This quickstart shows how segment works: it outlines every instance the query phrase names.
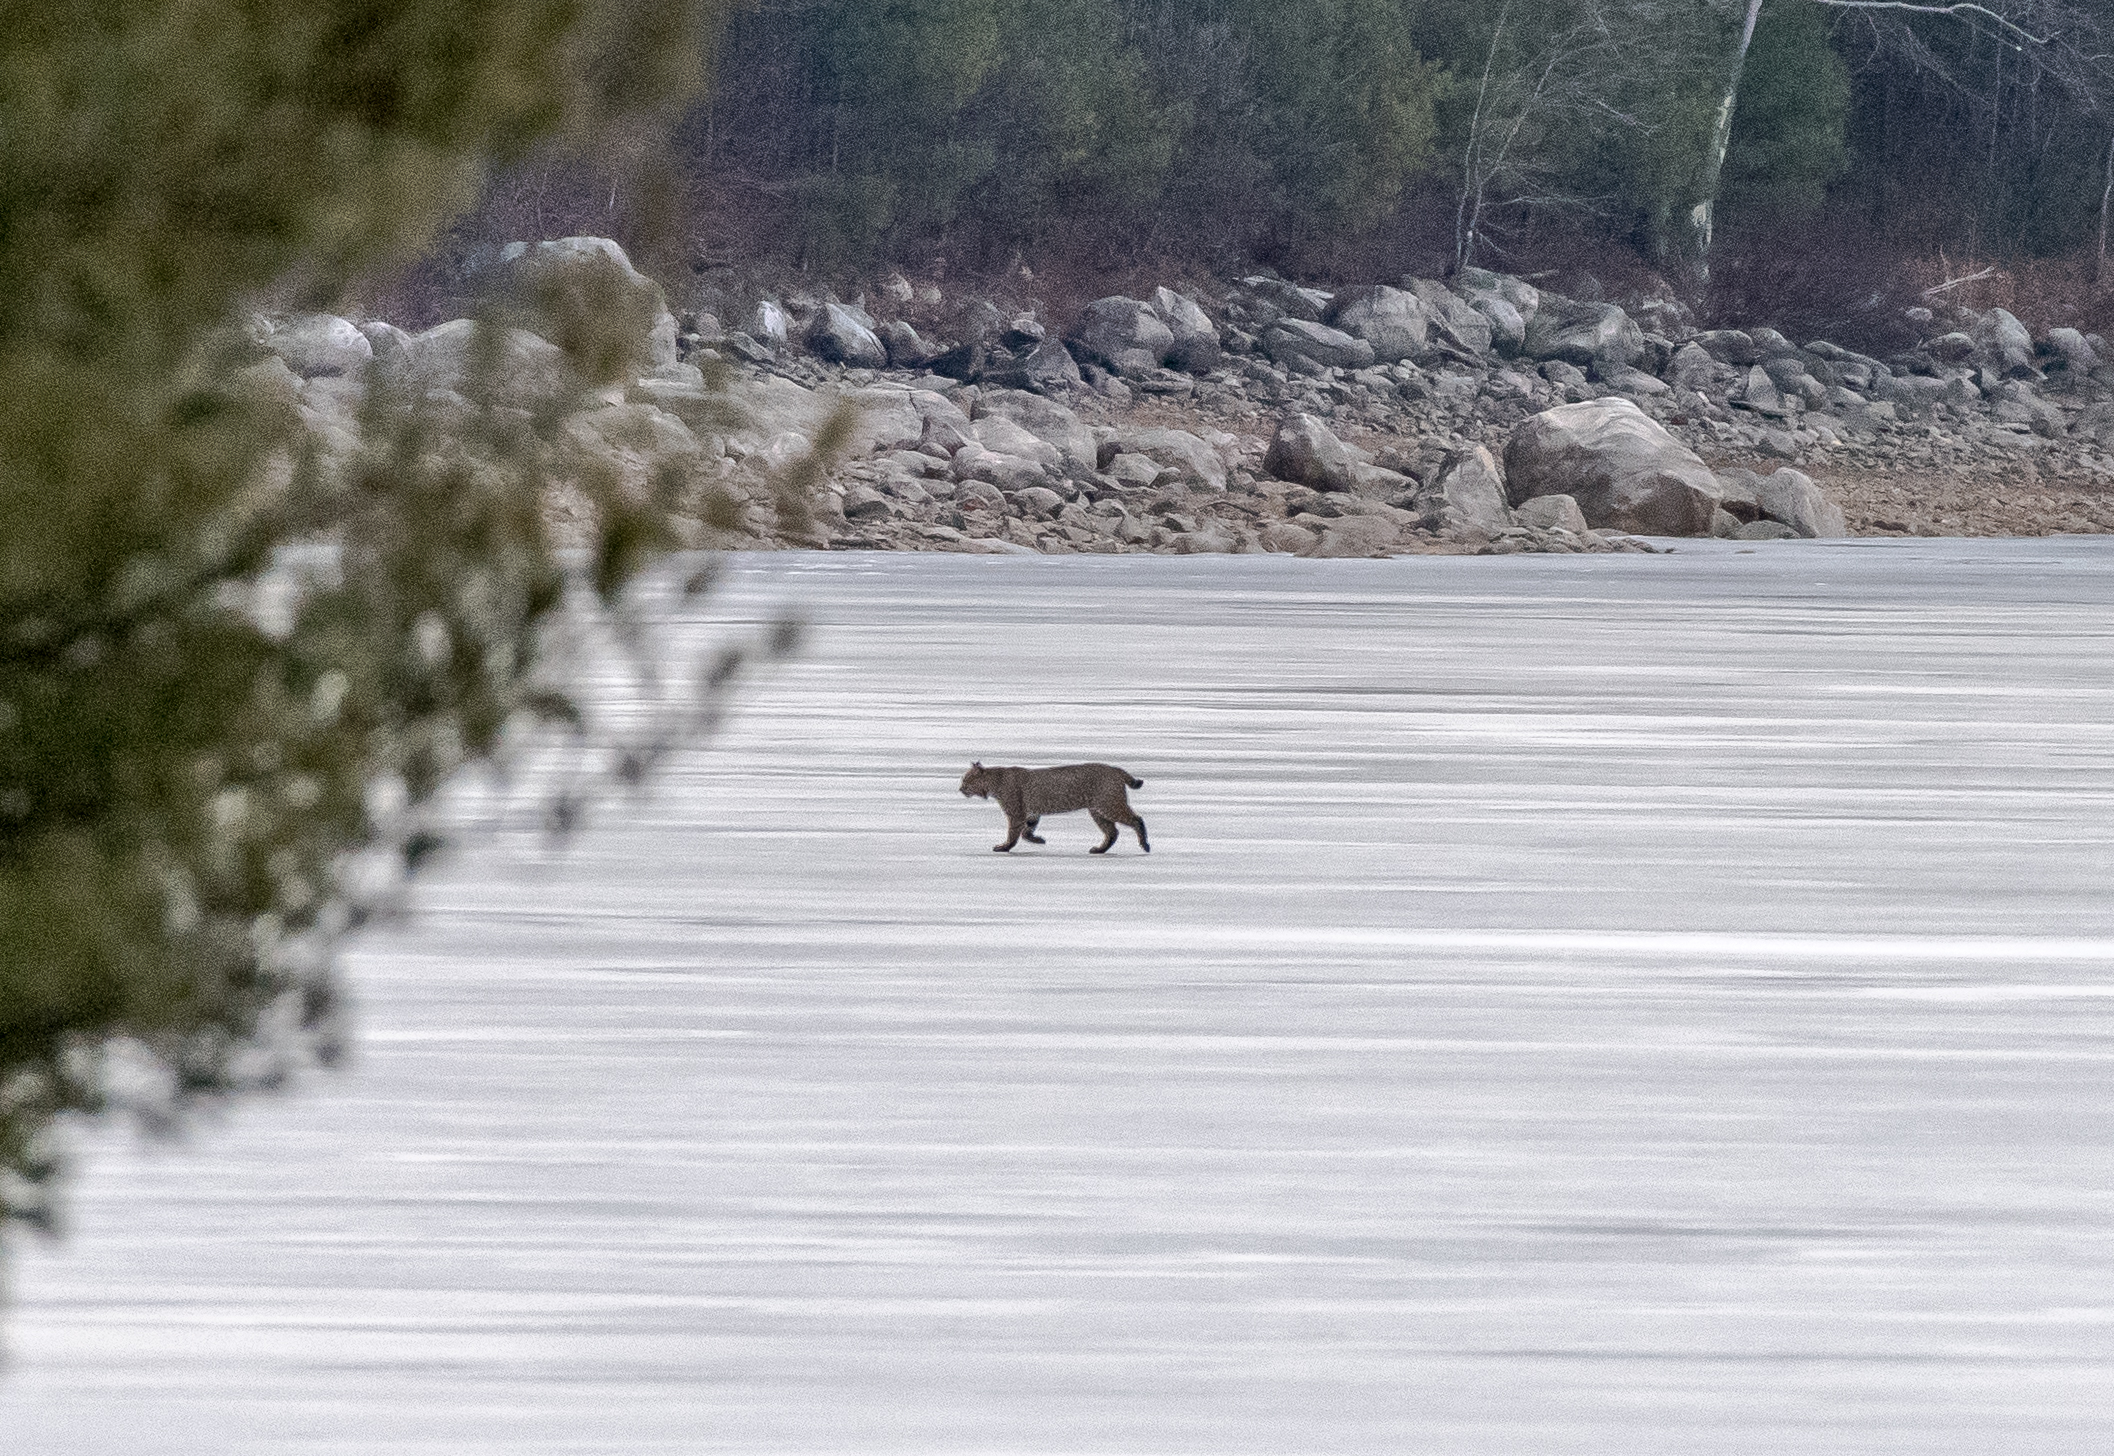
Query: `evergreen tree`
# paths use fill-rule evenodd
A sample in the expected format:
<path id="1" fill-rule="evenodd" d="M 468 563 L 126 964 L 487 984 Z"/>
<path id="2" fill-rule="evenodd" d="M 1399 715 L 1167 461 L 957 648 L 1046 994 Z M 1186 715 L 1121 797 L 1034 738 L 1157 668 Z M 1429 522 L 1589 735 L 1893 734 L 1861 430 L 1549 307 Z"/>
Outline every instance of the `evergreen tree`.
<path id="1" fill-rule="evenodd" d="M 0 625 L 0 1207 L 19 1217 L 49 1218 L 53 1117 L 102 1106 L 113 1057 L 159 1081 L 146 1112 L 172 1116 L 197 1097 L 272 1080 L 335 1043 L 329 952 L 359 912 L 346 875 L 364 849 L 415 861 L 428 846 L 416 812 L 459 767 L 492 756 L 525 718 L 573 711 L 538 669 L 566 583 L 539 510 L 564 397 L 537 417 L 472 407 L 441 429 L 414 404 L 369 396 L 367 449 L 353 470 L 318 472 L 289 399 L 242 374 L 255 355 L 233 322 L 246 300 L 271 287 L 326 301 L 351 277 L 406 261 L 476 194 L 485 169 L 540 142 L 654 118 L 697 83 L 713 7 L 676 0 L 581 5 L 571 0 L 317 0 L 270 7 L 217 0 L 107 0 L 0 7 Z M 594 587 L 610 603 L 679 526 L 679 505 L 603 493 Z M 625 365 L 629 323 L 592 289 L 553 305 L 578 386 L 602 383 Z"/>

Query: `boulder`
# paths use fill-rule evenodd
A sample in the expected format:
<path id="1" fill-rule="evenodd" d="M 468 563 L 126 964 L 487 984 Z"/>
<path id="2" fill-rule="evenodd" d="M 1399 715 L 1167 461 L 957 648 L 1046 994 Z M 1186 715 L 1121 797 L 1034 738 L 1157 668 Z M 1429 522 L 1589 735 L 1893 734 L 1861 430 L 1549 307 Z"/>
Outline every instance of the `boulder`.
<path id="1" fill-rule="evenodd" d="M 742 419 L 730 433 L 729 443 L 740 448 L 743 453 L 756 453 L 771 437 L 788 430 L 812 435 L 831 406 L 831 402 L 817 398 L 815 392 L 781 376 L 767 374 L 746 377 L 736 376 L 728 381 L 728 392 Z"/>
<path id="2" fill-rule="evenodd" d="M 1175 336 L 1148 303 L 1119 296 L 1099 299 L 1084 309 L 1075 339 L 1087 355 L 1120 375 L 1142 376 L 1162 366 L 1174 348 Z"/>
<path id="3" fill-rule="evenodd" d="M 1194 531 L 1177 534 L 1170 543 L 1175 554 L 1233 554 L 1241 550 L 1241 538 L 1230 528 L 1219 521 L 1206 521 Z"/>
<path id="4" fill-rule="evenodd" d="M 895 369 L 920 369 L 930 364 L 942 351 L 935 345 L 923 339 L 910 324 L 896 319 L 881 324 L 875 332 L 886 350 L 888 364 Z"/>
<path id="5" fill-rule="evenodd" d="M 1760 355 L 1751 336 L 1740 330 L 1713 330 L 1698 334 L 1688 342 L 1702 350 L 1718 363 L 1744 368 L 1750 367 L 1760 362 Z"/>
<path id="6" fill-rule="evenodd" d="M 954 455 L 950 473 L 957 482 L 981 481 L 994 486 L 1003 492 L 1015 492 L 1047 484 L 1048 475 L 1042 464 L 1036 460 L 991 451 L 973 440 Z"/>
<path id="7" fill-rule="evenodd" d="M 1766 363 L 1774 359 L 1798 355 L 1800 351 L 1789 339 L 1778 330 L 1768 327 L 1759 327 L 1749 331 L 1749 335 L 1754 345 L 1758 362 Z"/>
<path id="8" fill-rule="evenodd" d="M 1526 320 L 1510 301 L 1497 293 L 1477 291 L 1465 295 L 1466 300 L 1490 325 L 1493 349 L 1502 357 L 1516 357 L 1524 346 Z"/>
<path id="9" fill-rule="evenodd" d="M 635 269 L 619 243 L 604 237 L 576 236 L 533 243 L 511 242 L 502 249 L 495 279 L 522 312 L 524 325 L 585 360 L 590 374 L 610 378 L 623 371 L 625 353 L 649 367 L 679 363 L 678 328 L 660 285 Z"/>
<path id="10" fill-rule="evenodd" d="M 1611 368 L 1635 365 L 1645 351 L 1643 332 L 1620 307 L 1610 304 L 1584 303 L 1566 299 L 1545 298 L 1531 326 L 1527 329 L 1522 352 L 1537 360 L 1561 360 L 1579 367 Z"/>
<path id="11" fill-rule="evenodd" d="M 2023 377 L 2036 374 L 2032 338 L 2023 323 L 2007 310 L 1997 308 L 1991 310 L 1977 322 L 1970 333 L 1976 347 L 1993 368 L 2008 376 Z"/>
<path id="12" fill-rule="evenodd" d="M 1798 530 L 1781 522 L 1769 519 L 1763 519 L 1739 525 L 1729 539 L 1752 541 L 1799 539 L 1801 534 Z"/>
<path id="13" fill-rule="evenodd" d="M 261 331 L 264 348 L 284 361 L 291 372 L 304 379 L 355 375 L 376 353 L 371 337 L 343 317 L 322 313 L 290 314 L 266 321 Z"/>
<path id="14" fill-rule="evenodd" d="M 1877 381 L 1875 391 L 1881 401 L 1892 404 L 1902 415 L 1926 414 L 1944 399 L 1948 388 L 1947 381 L 1923 375 L 1892 374 Z"/>
<path id="15" fill-rule="evenodd" d="M 1762 366 L 1757 365 L 1750 368 L 1733 401 L 1758 414 L 1778 418 L 1788 415 L 1790 409 L 1776 383 Z"/>
<path id="16" fill-rule="evenodd" d="M 1652 397 L 1669 393 L 1672 386 L 1654 376 L 1632 366 L 1625 365 L 1613 367 L 1602 373 L 1601 379 L 1609 388 L 1634 397 Z"/>
<path id="17" fill-rule="evenodd" d="M 1332 301 L 1332 295 L 1324 291 L 1300 287 L 1281 279 L 1265 276 L 1249 276 L 1240 280 L 1242 286 L 1271 322 L 1281 319 L 1296 319 L 1320 323 Z"/>
<path id="18" fill-rule="evenodd" d="M 2047 345 L 2061 360 L 2070 373 L 2079 377 L 2089 375 L 2100 363 L 2097 352 L 2085 336 L 2074 328 L 2059 327 L 2048 330 Z"/>
<path id="19" fill-rule="evenodd" d="M 1756 492 L 1762 516 L 1790 527 L 1804 538 L 1841 538 L 1848 534 L 1843 511 L 1827 498 L 1810 477 L 1794 469 L 1783 468 L 1760 480 Z"/>
<path id="20" fill-rule="evenodd" d="M 1049 337 L 1030 349 L 1020 362 L 1020 370 L 1029 388 L 1046 393 L 1057 393 L 1076 388 L 1082 384 L 1081 372 L 1071 353 L 1061 341 Z"/>
<path id="21" fill-rule="evenodd" d="M 1302 412 L 1285 418 L 1276 432 L 1263 461 L 1264 471 L 1274 477 L 1326 491 L 1350 491 L 1356 489 L 1355 466 L 1370 464 L 1368 455 L 1342 442 L 1320 420 Z"/>
<path id="22" fill-rule="evenodd" d="M 1285 367 L 1312 373 L 1332 368 L 1356 369 L 1371 366 L 1377 359 L 1373 345 L 1339 330 L 1305 320 L 1287 319 L 1274 324 L 1264 336 L 1263 346 L 1272 359 Z"/>
<path id="23" fill-rule="evenodd" d="M 1504 480 L 1498 463 L 1487 448 L 1476 444 L 1448 456 L 1437 471 L 1430 486 L 1418 494 L 1425 528 L 1450 535 L 1468 533 L 1491 537 L 1513 523 Z"/>
<path id="24" fill-rule="evenodd" d="M 751 316 L 746 333 L 750 338 L 769 349 L 782 349 L 787 345 L 789 338 L 789 320 L 783 308 L 774 300 L 766 299 L 759 302 Z"/>
<path id="25" fill-rule="evenodd" d="M 1430 318 L 1422 302 L 1413 294 L 1383 285 L 1348 292 L 1337 300 L 1331 321 L 1335 328 L 1370 345 L 1377 362 L 1388 363 L 1419 358 L 1427 351 Z"/>
<path id="26" fill-rule="evenodd" d="M 1574 498 L 1592 527 L 1674 536 L 1707 535 L 1720 492 L 1715 478 L 1701 459 L 1627 399 L 1613 397 L 1557 407 L 1522 421 L 1506 446 L 1504 461 L 1509 501 L 1516 506 L 1543 495 L 1567 494 Z"/>
<path id="27" fill-rule="evenodd" d="M 1302 555 L 1312 551 L 1320 539 L 1319 533 L 1290 522 L 1277 522 L 1263 528 L 1258 535 L 1259 543 L 1266 552 L 1283 554 Z"/>
<path id="28" fill-rule="evenodd" d="M 1480 306 L 1479 297 L 1486 294 L 1494 295 L 1509 304 L 1522 320 L 1523 325 L 1532 321 L 1539 309 L 1542 295 L 1537 289 L 1518 278 L 1474 267 L 1460 269 L 1454 280 L 1456 289 L 1473 304 Z"/>
<path id="29" fill-rule="evenodd" d="M 1016 424 L 1041 441 L 1054 448 L 1064 466 L 1083 475 L 1094 471 L 1100 451 L 1094 434 L 1070 408 L 1043 396 L 1025 391 L 988 390 L 975 402 L 978 419 L 1001 417 Z"/>
<path id="30" fill-rule="evenodd" d="M 1155 290 L 1151 303 L 1154 312 L 1173 336 L 1173 344 L 1166 359 L 1172 367 L 1192 373 L 1207 373 L 1219 365 L 1221 354 L 1218 334 L 1209 317 L 1195 300 L 1160 286 Z"/>
<path id="31" fill-rule="evenodd" d="M 1479 359 L 1491 351 L 1493 338 L 1491 322 L 1442 283 L 1426 279 L 1407 279 L 1404 286 L 1423 304 L 1430 319 L 1430 338 L 1434 345 L 1469 359 Z"/>
<path id="32" fill-rule="evenodd" d="M 1567 495 L 1557 494 L 1536 497 L 1521 504 L 1512 514 L 1518 525 L 1537 530 L 1567 530 L 1582 536 L 1590 527 L 1574 498 Z"/>
<path id="33" fill-rule="evenodd" d="M 821 412 L 841 403 L 857 410 L 845 450 L 852 459 L 900 449 L 917 449 L 924 436 L 925 420 L 918 406 L 919 393 L 897 386 L 875 386 L 857 389 L 833 387 L 818 391 L 813 397 L 814 414 L 810 424 L 790 426 L 812 432 L 823 416 Z"/>
<path id="34" fill-rule="evenodd" d="M 809 332 L 808 342 L 817 354 L 830 361 L 861 368 L 884 368 L 889 362 L 888 351 L 872 328 L 851 309 L 843 305 L 830 303 L 823 306 Z"/>
<path id="35" fill-rule="evenodd" d="M 1387 555 L 1397 544 L 1400 532 L 1393 521 L 1383 516 L 1346 516 L 1332 521 L 1321 534 L 1320 538 L 1309 554 L 1322 559 L 1356 559 Z"/>
<path id="36" fill-rule="evenodd" d="M 1163 479 L 1176 479 L 1177 472 L 1144 454 L 1118 453 L 1106 464 L 1105 473 L 1123 486 L 1130 488 L 1148 488 L 1159 484 Z"/>
<path id="37" fill-rule="evenodd" d="M 1185 483 L 1208 490 L 1224 490 L 1227 482 L 1227 467 L 1219 452 L 1197 435 L 1184 430 L 1156 428 L 1126 428 L 1109 432 L 1102 449 L 1121 455 L 1143 456 L 1175 471 Z"/>
<path id="38" fill-rule="evenodd" d="M 1061 452 L 1014 421 L 1003 416 L 991 415 L 974 421 L 972 430 L 975 442 L 989 452 L 1033 461 L 1045 471 L 1060 469 L 1064 458 Z"/>
<path id="39" fill-rule="evenodd" d="M 407 338 L 388 378 L 416 393 L 432 390 L 451 390 L 466 393 L 480 387 L 497 402 L 529 406 L 550 400 L 579 385 L 561 348 L 540 335 L 523 329 L 493 326 L 497 333 L 480 341 L 477 322 L 459 318 Z"/>
<path id="40" fill-rule="evenodd" d="M 1063 498 L 1055 491 L 1043 486 L 1031 486 L 1019 491 L 1014 498 L 1014 503 L 1026 514 L 1045 519 L 1055 516 L 1063 505 Z"/>

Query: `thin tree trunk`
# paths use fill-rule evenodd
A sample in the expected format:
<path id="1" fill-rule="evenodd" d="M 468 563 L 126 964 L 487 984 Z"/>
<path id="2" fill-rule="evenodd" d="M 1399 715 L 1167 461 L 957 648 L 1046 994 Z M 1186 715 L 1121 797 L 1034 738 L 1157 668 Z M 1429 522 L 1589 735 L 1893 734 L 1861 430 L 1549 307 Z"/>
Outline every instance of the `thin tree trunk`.
<path id="1" fill-rule="evenodd" d="M 1734 123 L 1739 89 L 1763 0 L 1749 0 L 1738 45 L 1729 70 L 1725 92 L 1716 117 L 1697 202 L 1688 217 L 1689 247 L 1698 277 L 1708 279 L 1708 259 L 1714 232 L 1714 208 Z"/>

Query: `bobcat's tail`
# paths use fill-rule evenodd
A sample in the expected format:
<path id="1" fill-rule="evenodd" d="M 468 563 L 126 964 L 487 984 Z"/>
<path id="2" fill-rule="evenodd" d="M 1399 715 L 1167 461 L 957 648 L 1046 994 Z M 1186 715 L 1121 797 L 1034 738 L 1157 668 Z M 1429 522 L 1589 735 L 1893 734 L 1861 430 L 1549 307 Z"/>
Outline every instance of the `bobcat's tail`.
<path id="1" fill-rule="evenodd" d="M 1125 777 L 1129 788 L 1135 789 L 1142 788 L 1145 782 L 1140 778 L 1131 776 L 1126 773 Z"/>

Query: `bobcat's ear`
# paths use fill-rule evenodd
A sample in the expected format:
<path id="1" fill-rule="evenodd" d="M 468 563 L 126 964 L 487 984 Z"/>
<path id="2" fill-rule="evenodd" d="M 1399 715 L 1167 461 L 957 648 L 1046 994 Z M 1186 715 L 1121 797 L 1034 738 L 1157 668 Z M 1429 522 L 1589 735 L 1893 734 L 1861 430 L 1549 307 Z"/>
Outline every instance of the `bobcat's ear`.
<path id="1" fill-rule="evenodd" d="M 982 769 L 983 765 L 978 761 L 972 761 L 972 769 Z"/>

